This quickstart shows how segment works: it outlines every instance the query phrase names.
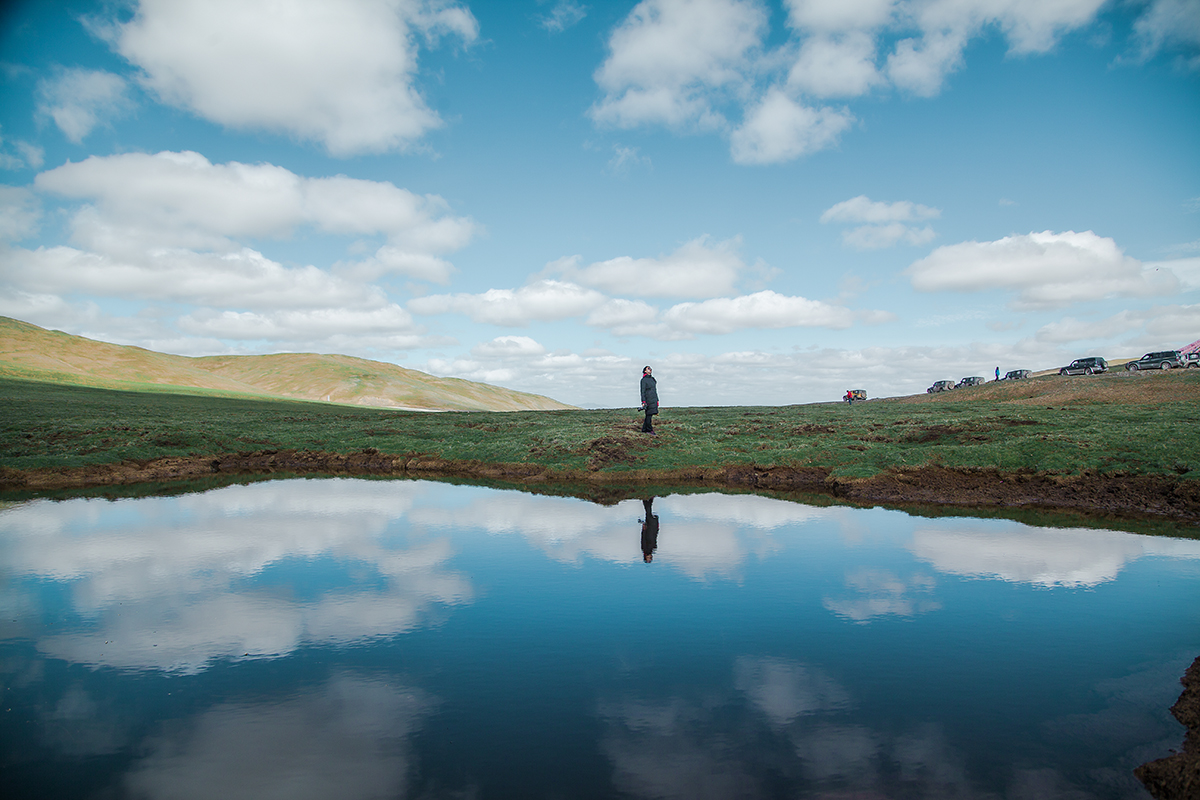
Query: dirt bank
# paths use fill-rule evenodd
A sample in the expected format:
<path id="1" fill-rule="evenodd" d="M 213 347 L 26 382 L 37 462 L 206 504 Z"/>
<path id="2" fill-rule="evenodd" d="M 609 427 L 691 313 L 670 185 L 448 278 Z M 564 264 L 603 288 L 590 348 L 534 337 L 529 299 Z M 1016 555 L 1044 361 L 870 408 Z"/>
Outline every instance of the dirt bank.
<path id="1" fill-rule="evenodd" d="M 1170 712 L 1187 728 L 1182 751 L 1165 758 L 1146 763 L 1136 769 L 1134 773 L 1152 795 L 1160 800 L 1197 800 L 1200 796 L 1200 657 L 1198 657 L 1185 673 L 1181 681 L 1185 688 Z"/>
<path id="2" fill-rule="evenodd" d="M 536 464 L 490 464 L 473 461 L 450 461 L 418 454 L 392 455 L 368 449 L 351 455 L 291 450 L 272 450 L 198 458 L 169 457 L 145 461 L 61 469 L 16 470 L 0 468 L 0 491 L 41 491 L 175 481 L 218 475 L 291 474 L 398 476 L 502 481 L 519 486 L 562 484 L 595 487 L 686 486 L 822 494 L 853 503 L 867 504 L 1048 509 L 1077 511 L 1084 514 L 1165 520 L 1192 526 L 1200 525 L 1200 481 L 1167 475 L 1082 474 L 1077 477 L 1030 471 L 1003 473 L 993 469 L 957 469 L 926 467 L 890 471 L 866 478 L 837 478 L 822 468 L 732 466 L 667 470 L 556 470 Z"/>

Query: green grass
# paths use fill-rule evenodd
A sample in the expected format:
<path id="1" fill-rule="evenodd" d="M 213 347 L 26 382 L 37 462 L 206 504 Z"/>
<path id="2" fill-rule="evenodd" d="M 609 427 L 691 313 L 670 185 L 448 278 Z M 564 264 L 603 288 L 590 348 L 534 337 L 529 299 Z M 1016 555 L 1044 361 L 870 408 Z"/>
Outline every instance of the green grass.
<path id="1" fill-rule="evenodd" d="M 1028 469 L 1061 473 L 1166 474 L 1200 478 L 1200 410 L 1195 402 L 1023 404 L 983 399 L 912 403 L 876 401 L 848 406 L 838 403 L 775 407 L 670 408 L 657 418 L 658 437 L 639 434 L 640 417 L 634 409 L 549 411 L 420 413 L 314 403 L 100 389 L 0 378 L 0 467 L 20 470 L 98 465 L 168 456 L 202 456 L 289 449 L 351 454 L 371 447 L 383 453 L 496 463 L 533 463 L 556 469 L 620 472 L 742 465 L 824 468 L 839 476 L 858 477 L 907 466 L 992 467 L 1005 471 Z"/>

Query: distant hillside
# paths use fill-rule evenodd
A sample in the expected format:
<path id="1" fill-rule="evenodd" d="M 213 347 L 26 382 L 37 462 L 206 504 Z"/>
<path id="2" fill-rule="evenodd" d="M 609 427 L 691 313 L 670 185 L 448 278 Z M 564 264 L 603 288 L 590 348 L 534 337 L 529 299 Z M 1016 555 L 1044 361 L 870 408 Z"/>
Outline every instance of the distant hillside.
<path id="1" fill-rule="evenodd" d="M 155 352 L 137 347 L 116 345 L 50 330 L 6 317 L 0 317 L 0 375 L 61 383 L 109 388 L 180 390 L 222 395 L 240 395 L 325 401 L 355 405 L 433 410 L 487 410 L 492 411 L 547 410 L 573 408 L 546 397 L 455 378 L 441 378 L 392 364 L 339 355 L 296 353 L 256 356 L 186 357 Z"/>

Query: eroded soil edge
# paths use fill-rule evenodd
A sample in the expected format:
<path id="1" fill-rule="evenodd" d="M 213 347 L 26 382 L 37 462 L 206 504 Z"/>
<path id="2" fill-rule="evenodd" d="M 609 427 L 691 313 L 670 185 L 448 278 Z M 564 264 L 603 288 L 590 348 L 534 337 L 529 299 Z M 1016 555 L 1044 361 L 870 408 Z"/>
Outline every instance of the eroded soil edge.
<path id="1" fill-rule="evenodd" d="M 1200 657 L 1197 657 L 1181 679 L 1184 689 L 1171 712 L 1187 729 L 1182 751 L 1161 759 L 1143 764 L 1134 771 L 1135 776 L 1144 784 L 1151 795 L 1159 800 L 1193 800 L 1200 797 Z"/>
<path id="2" fill-rule="evenodd" d="M 1200 481 L 1166 475 L 1058 474 L 1026 470 L 1007 474 L 991 468 L 952 469 L 940 467 L 923 467 L 891 471 L 864 478 L 836 477 L 823 468 L 767 467 L 743 465 L 655 470 L 555 469 L 532 463 L 491 464 L 474 461 L 451 461 L 420 454 L 392 455 L 370 450 L 349 454 L 288 450 L 269 450 L 208 457 L 174 457 L 72 468 L 23 470 L 0 468 L 0 491 L 42 491 L 185 480 L 221 474 L 303 474 L 397 476 L 501 481 L 517 485 L 565 484 L 595 488 L 667 485 L 814 493 L 862 504 L 1062 509 L 1086 513 L 1172 520 L 1191 525 L 1200 524 Z"/>

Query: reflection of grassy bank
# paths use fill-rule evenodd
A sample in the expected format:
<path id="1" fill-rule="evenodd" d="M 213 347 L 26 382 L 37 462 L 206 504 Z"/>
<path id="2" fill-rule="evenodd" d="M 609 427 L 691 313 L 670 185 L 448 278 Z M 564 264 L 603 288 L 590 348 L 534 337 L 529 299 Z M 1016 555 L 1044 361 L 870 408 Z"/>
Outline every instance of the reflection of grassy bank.
<path id="1" fill-rule="evenodd" d="M 875 481 L 879 501 L 920 503 L 967 502 L 985 486 L 1007 486 L 999 495 L 979 494 L 981 503 L 1023 505 L 1030 492 L 1056 492 L 1074 477 L 1092 487 L 1076 506 L 1105 502 L 1097 480 L 1126 494 L 1173 492 L 1175 509 L 1156 512 L 1200 518 L 1200 373 L 1192 371 L 1094 385 L 1120 388 L 1130 396 L 1097 402 L 1077 392 L 1087 384 L 1055 378 L 1026 382 L 1019 396 L 1005 396 L 1006 387 L 923 402 L 914 399 L 779 407 L 667 408 L 659 418 L 657 438 L 641 435 L 635 410 L 421 413 L 308 403 L 124 392 L 6 380 L 0 382 L 4 411 L 0 431 L 0 462 L 6 486 L 15 488 L 35 473 L 79 476 L 61 485 L 139 480 L 137 470 L 89 481 L 88 471 L 164 458 L 185 459 L 177 477 L 199 474 L 195 462 L 208 459 L 199 470 L 453 474 L 498 480 L 579 483 L 709 482 L 746 488 L 811 491 Z M 308 457 L 304 454 L 337 454 L 339 459 Z M 1149 403 L 1142 388 L 1155 392 Z"/>

